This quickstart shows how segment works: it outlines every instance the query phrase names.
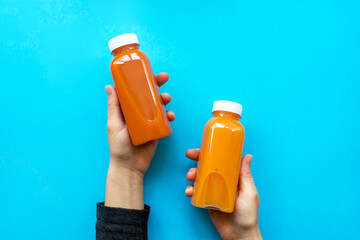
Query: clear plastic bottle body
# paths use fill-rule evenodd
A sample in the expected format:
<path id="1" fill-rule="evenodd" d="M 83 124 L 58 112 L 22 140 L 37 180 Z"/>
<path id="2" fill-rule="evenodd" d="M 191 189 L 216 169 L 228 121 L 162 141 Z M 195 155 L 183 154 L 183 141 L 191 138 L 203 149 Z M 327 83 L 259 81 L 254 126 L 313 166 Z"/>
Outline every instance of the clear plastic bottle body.
<path id="1" fill-rule="evenodd" d="M 159 89 L 148 57 L 143 52 L 139 50 L 139 44 L 134 43 L 120 47 L 112 51 L 114 57 L 110 66 L 115 85 L 120 102 L 123 114 L 125 118 L 133 145 L 139 145 L 155 139 L 158 139 L 170 135 L 172 131 L 171 127 L 166 115 L 166 111 L 160 95 Z"/>
<path id="2" fill-rule="evenodd" d="M 236 198 L 241 161 L 245 132 L 243 127 L 239 120 L 240 116 L 234 113 L 223 111 L 215 111 L 212 118 L 207 122 L 204 129 L 198 164 L 192 200 L 192 204 L 197 207 L 214 209 L 225 212 L 233 212 Z"/>

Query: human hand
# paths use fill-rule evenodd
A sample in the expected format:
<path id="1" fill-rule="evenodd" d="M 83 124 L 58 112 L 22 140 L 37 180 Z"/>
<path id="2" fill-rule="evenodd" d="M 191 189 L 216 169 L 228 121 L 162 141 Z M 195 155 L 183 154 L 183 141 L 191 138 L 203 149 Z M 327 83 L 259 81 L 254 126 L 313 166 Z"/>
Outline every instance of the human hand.
<path id="1" fill-rule="evenodd" d="M 226 213 L 214 210 L 209 210 L 209 213 L 212 220 L 222 239 L 227 240 L 262 239 L 259 228 L 258 218 L 259 204 L 259 195 L 252 177 L 250 166 L 253 156 L 248 154 L 242 158 L 241 166 L 241 170 L 239 178 L 239 187 L 234 212 L 232 213 Z M 197 161 L 199 156 L 200 149 L 190 149 L 186 151 L 186 156 L 190 159 Z M 196 168 L 191 168 L 188 172 L 186 177 L 188 181 L 194 181 L 196 177 Z M 185 191 L 185 196 L 191 197 L 194 189 L 193 185 L 188 185 Z"/>
<path id="2" fill-rule="evenodd" d="M 154 140 L 139 146 L 134 146 L 131 141 L 127 126 L 122 114 L 121 107 L 117 96 L 116 89 L 110 85 L 105 86 L 108 97 L 108 109 L 107 132 L 110 154 L 110 161 L 107 179 L 105 199 L 105 206 L 141 209 L 144 207 L 143 200 L 143 178 L 148 168 L 156 150 L 157 140 Z M 155 78 L 159 87 L 168 81 L 169 77 L 168 73 L 159 73 Z M 162 102 L 166 105 L 172 100 L 168 93 L 161 93 Z M 168 121 L 173 121 L 176 117 L 170 109 L 167 113 Z"/>

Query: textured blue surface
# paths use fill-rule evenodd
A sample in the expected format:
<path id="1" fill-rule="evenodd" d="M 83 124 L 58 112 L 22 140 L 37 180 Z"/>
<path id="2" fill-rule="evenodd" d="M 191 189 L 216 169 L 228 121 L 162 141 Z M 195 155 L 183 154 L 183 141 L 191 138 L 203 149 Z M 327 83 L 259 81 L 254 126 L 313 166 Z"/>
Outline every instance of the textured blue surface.
<path id="1" fill-rule="evenodd" d="M 105 129 L 107 101 L 104 85 L 112 83 L 109 67 L 111 59 L 106 42 L 112 37 L 122 33 L 136 32 L 140 40 L 142 49 L 151 59 L 155 72 L 168 71 L 171 80 L 161 89 L 172 94 L 173 101 L 168 108 L 175 111 L 177 118 L 173 125 L 174 135 L 160 141 L 157 153 L 146 176 L 145 189 L 145 200 L 152 208 L 149 221 L 149 239 L 219 239 L 206 211 L 192 207 L 184 195 L 186 171 L 196 164 L 185 158 L 185 149 L 199 146 L 203 127 L 209 118 L 213 100 L 224 99 L 240 102 L 244 108 L 242 121 L 246 130 L 244 153 L 252 153 L 255 157 L 251 168 L 260 194 L 260 225 L 264 239 L 286 240 L 291 239 L 359 239 L 360 167 L 360 2 L 355 0 L 321 1 L 221 1 L 217 3 L 189 1 L 20 1 L 2 0 L 0 6 L 0 239 L 95 239 L 95 203 L 104 200 L 105 180 L 109 156 Z"/>

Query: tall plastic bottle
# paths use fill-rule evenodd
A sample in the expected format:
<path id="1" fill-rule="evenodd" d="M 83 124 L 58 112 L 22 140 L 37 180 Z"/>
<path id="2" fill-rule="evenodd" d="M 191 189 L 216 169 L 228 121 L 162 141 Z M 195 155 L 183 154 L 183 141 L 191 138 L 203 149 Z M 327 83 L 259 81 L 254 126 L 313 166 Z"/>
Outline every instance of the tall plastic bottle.
<path id="1" fill-rule="evenodd" d="M 242 112 L 242 106 L 237 103 L 229 101 L 215 101 L 213 107 L 213 117 L 206 124 L 204 129 L 197 170 L 192 199 L 192 204 L 197 207 L 214 209 L 229 213 L 233 212 L 236 198 L 240 169 L 243 146 L 245 133 L 243 125 L 239 122 Z"/>

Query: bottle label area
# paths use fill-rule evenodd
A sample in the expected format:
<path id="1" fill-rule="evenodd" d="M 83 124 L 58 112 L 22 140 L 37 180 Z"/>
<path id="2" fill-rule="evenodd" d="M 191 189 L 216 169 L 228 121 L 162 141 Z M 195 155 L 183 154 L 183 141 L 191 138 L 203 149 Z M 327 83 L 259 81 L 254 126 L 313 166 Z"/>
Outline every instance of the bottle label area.
<path id="1" fill-rule="evenodd" d="M 128 93 L 135 105 L 137 110 L 144 119 L 149 122 L 152 122 L 156 120 L 157 109 L 155 103 L 155 93 L 152 92 L 152 83 L 151 85 L 152 77 L 146 71 L 145 73 L 146 68 L 143 60 L 139 59 L 126 62 L 121 67 L 126 71 L 122 71 L 123 75 L 123 80 L 127 89 Z"/>

